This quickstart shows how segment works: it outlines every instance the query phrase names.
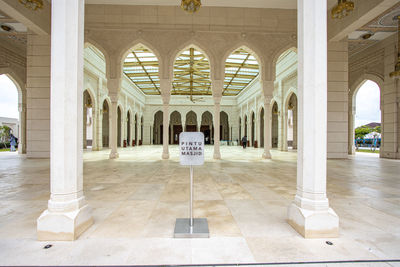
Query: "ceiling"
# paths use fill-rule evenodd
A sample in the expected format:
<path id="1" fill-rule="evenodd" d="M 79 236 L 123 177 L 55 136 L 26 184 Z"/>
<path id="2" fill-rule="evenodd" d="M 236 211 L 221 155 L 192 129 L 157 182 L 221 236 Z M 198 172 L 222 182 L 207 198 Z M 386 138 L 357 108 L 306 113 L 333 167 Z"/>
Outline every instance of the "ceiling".
<path id="1" fill-rule="evenodd" d="M 398 4 L 390 8 L 380 15 L 362 27 L 358 29 L 352 33 L 348 36 L 349 40 L 349 51 L 350 55 L 354 55 L 375 44 L 382 40 L 383 40 L 397 32 L 397 21 L 393 19 L 395 16 L 400 15 L 400 2 Z"/>
<path id="2" fill-rule="evenodd" d="M 202 0 L 202 6 L 227 7 L 237 7 L 260 8 L 267 8 L 290 9 L 297 9 L 297 0 Z M 102 4 L 125 5 L 153 5 L 172 6 L 176 6 L 180 5 L 180 0 L 86 0 L 86 4 Z M 338 1 L 334 0 L 328 0 L 328 10 Z"/>

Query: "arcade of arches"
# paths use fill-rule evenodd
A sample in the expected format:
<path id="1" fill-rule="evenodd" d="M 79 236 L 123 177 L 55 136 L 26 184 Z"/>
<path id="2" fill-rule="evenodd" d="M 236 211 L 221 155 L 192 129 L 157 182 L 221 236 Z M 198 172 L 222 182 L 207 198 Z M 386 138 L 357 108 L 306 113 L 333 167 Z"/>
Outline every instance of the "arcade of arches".
<path id="1" fill-rule="evenodd" d="M 375 21 L 400 11 L 400 7 L 396 0 L 370 1 L 368 8 L 356 4 L 356 11 L 343 21 L 332 20 L 328 14 L 337 1 L 304 0 L 292 1 L 257 1 L 256 7 L 248 8 L 240 4 L 234 6 L 203 6 L 198 13 L 188 15 L 178 7 L 153 5 L 151 0 L 145 6 L 133 4 L 125 5 L 127 1 L 72 0 L 52 0 L 53 10 L 47 0 L 43 10 L 36 12 L 10 0 L 2 0 L 0 6 L 4 19 L 23 26 L 14 28 L 16 39 L 0 37 L 0 74 L 7 74 L 20 85 L 20 120 L 27 159 L 51 158 L 51 192 L 47 209 L 38 217 L 37 230 L 39 240 L 74 240 L 93 224 L 93 216 L 85 198 L 83 183 L 83 162 L 86 155 L 108 155 L 102 163 L 110 167 L 125 161 L 120 155 L 131 154 L 135 159 L 148 155 L 158 167 L 173 166 L 181 132 L 203 132 L 209 161 L 213 163 L 212 171 L 223 171 L 218 166 L 230 160 L 222 151 L 229 151 L 237 160 L 248 155 L 263 165 L 258 174 L 279 175 L 277 170 L 286 168 L 273 158 L 297 158 L 297 180 L 295 171 L 285 186 L 292 182 L 287 219 L 288 224 L 304 237 L 337 237 L 339 233 L 339 218 L 327 197 L 327 159 L 354 159 L 354 97 L 360 85 L 369 80 L 376 82 L 381 89 L 382 143 L 378 160 L 399 159 L 400 125 L 400 88 L 398 79 L 389 77 L 397 62 L 395 26 L 389 25 L 383 34 L 372 26 Z M 360 34 L 371 29 L 378 31 L 373 40 L 365 41 Z M 243 136 L 247 137 L 248 147 L 244 152 L 240 147 Z M 181 170 L 177 168 L 166 172 L 181 175 Z M 269 177 L 273 183 L 279 184 L 280 177 Z M 221 173 L 220 183 L 228 182 Z M 316 22 L 324 27 L 314 27 Z M 154 160 L 154 150 L 158 160 Z"/>

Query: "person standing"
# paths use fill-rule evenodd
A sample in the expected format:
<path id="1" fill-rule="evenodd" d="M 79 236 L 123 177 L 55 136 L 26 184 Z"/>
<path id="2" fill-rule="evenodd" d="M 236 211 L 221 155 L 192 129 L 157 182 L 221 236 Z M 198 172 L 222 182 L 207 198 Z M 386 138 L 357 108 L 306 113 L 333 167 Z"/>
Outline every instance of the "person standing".
<path id="1" fill-rule="evenodd" d="M 10 151 L 13 152 L 17 150 L 15 148 L 16 144 L 16 139 L 14 135 L 12 134 L 10 134 L 10 140 L 9 138 L 10 144 Z"/>
<path id="2" fill-rule="evenodd" d="M 242 145 L 244 149 L 246 148 L 247 144 L 247 136 L 243 136 L 242 141 Z"/>

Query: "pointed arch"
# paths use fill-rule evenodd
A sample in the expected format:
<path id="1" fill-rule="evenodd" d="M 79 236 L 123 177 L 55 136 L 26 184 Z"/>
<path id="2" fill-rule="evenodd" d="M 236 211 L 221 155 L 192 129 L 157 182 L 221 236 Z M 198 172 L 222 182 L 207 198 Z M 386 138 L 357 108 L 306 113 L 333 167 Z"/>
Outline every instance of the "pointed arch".
<path id="1" fill-rule="evenodd" d="M 173 61 L 172 78 L 172 90 L 170 93 L 174 95 L 190 95 L 191 99 L 195 95 L 213 95 L 211 80 L 212 69 L 210 57 L 204 50 L 193 44 L 191 44 L 178 51 Z"/>
<path id="2" fill-rule="evenodd" d="M 230 47 L 225 53 L 222 58 L 221 66 L 223 66 L 223 68 L 221 68 L 221 74 L 223 78 L 225 75 L 225 64 L 229 56 L 235 52 L 236 51 L 242 49 L 248 52 L 254 56 L 259 66 L 260 75 L 264 70 L 263 66 L 265 66 L 265 62 L 264 57 L 262 57 L 263 54 L 260 49 L 259 49 L 255 46 L 245 41 L 241 41 L 241 42 L 235 44 Z"/>
<path id="3" fill-rule="evenodd" d="M 122 74 L 123 73 L 146 95 L 161 95 L 160 80 L 160 56 L 158 52 L 150 45 L 139 42 L 127 48 L 122 56 L 121 63 Z"/>
<path id="4" fill-rule="evenodd" d="M 288 44 L 288 45 L 284 47 L 279 49 L 275 52 L 274 51 L 273 56 L 271 62 L 271 72 L 270 77 L 271 75 L 271 79 L 273 82 L 276 78 L 277 73 L 276 72 L 276 67 L 278 62 L 282 55 L 283 55 L 287 52 L 293 51 L 294 52 L 298 55 L 297 47 L 296 47 L 292 44 Z"/>
<path id="5" fill-rule="evenodd" d="M 210 69 L 210 80 L 212 79 L 211 75 L 213 75 L 215 68 L 216 63 L 215 61 L 215 57 L 212 52 L 208 49 L 207 50 L 207 46 L 202 44 L 196 40 L 192 39 L 188 41 L 179 46 L 171 52 L 171 53 L 168 60 L 168 67 L 170 68 L 168 73 L 169 77 L 173 78 L 174 76 L 174 67 L 176 59 L 185 51 L 191 48 L 194 48 L 203 54 L 207 59 L 209 63 Z"/>
<path id="6" fill-rule="evenodd" d="M 106 75 L 109 71 L 111 66 L 110 65 L 111 63 L 109 55 L 106 49 L 105 49 L 98 43 L 94 40 L 89 38 L 90 37 L 85 37 L 86 40 L 84 44 L 84 48 L 93 47 L 95 52 L 99 53 L 100 56 L 102 56 L 105 63 L 105 73 Z"/>

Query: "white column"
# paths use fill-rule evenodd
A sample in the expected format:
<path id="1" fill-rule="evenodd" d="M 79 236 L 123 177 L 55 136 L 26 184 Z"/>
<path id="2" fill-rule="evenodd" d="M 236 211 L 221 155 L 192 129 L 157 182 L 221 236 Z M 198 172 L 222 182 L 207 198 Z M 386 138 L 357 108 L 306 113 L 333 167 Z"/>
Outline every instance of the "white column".
<path id="1" fill-rule="evenodd" d="M 182 131 L 185 132 L 186 131 L 185 127 L 186 129 L 186 118 L 182 117 L 181 119 L 182 125 Z"/>
<path id="2" fill-rule="evenodd" d="M 272 122 L 271 113 L 271 101 L 273 97 L 272 96 L 274 88 L 274 82 L 272 81 L 263 81 L 262 83 L 264 94 L 264 152 L 262 157 L 265 159 L 271 159 L 271 155 L 270 151 L 271 147 L 271 126 Z"/>
<path id="3" fill-rule="evenodd" d="M 164 103 L 163 106 L 163 150 L 162 159 L 168 159 L 169 157 L 169 147 L 168 149 L 169 141 L 169 105 L 168 103 Z"/>
<path id="4" fill-rule="evenodd" d="M 119 157 L 119 154 L 117 149 L 118 131 L 118 94 L 113 94 L 109 94 L 111 100 L 111 104 L 109 113 L 111 118 L 110 119 L 110 143 L 111 151 L 109 157 L 111 159 L 115 159 Z M 116 89 L 115 87 L 118 82 L 119 81 L 111 80 L 112 79 L 108 80 L 109 90 L 113 87 Z"/>
<path id="5" fill-rule="evenodd" d="M 142 140 L 141 131 L 142 124 L 141 119 L 142 115 L 139 113 L 138 120 L 138 146 L 140 143 L 141 138 Z"/>
<path id="6" fill-rule="evenodd" d="M 74 240 L 93 223 L 90 209 L 85 200 L 83 193 L 83 159 L 82 141 L 83 135 L 82 131 L 83 107 L 83 57 L 84 35 L 84 0 L 52 0 L 51 66 L 51 143 L 50 176 L 51 194 L 48 207 L 37 220 L 37 232 L 39 240 Z"/>
<path id="7" fill-rule="evenodd" d="M 213 96 L 214 102 L 214 151 L 213 158 L 216 159 L 221 159 L 220 148 L 220 106 L 221 96 Z"/>
<path id="8" fill-rule="evenodd" d="M 18 142 L 19 140 L 18 147 L 18 154 L 26 154 L 26 103 L 22 103 L 20 104 L 19 105 L 19 125 Z"/>
<path id="9" fill-rule="evenodd" d="M 355 143 L 355 120 L 355 115 L 356 113 L 355 106 L 353 107 L 352 108 L 350 104 L 350 109 L 348 118 L 349 122 L 348 133 L 349 136 L 348 141 L 348 152 L 350 155 L 354 155 L 356 150 Z"/>
<path id="10" fill-rule="evenodd" d="M 200 132 L 202 119 L 200 115 L 200 118 L 197 118 L 197 131 Z"/>
<path id="11" fill-rule="evenodd" d="M 338 237 L 339 219 L 335 212 L 331 209 L 326 195 L 327 137 L 327 19 L 327 2 L 319 0 L 298 0 L 298 74 L 299 96 L 298 100 L 299 122 L 298 158 L 297 175 L 297 192 L 294 200 L 288 210 L 288 221 L 291 226 L 306 238 Z"/>

